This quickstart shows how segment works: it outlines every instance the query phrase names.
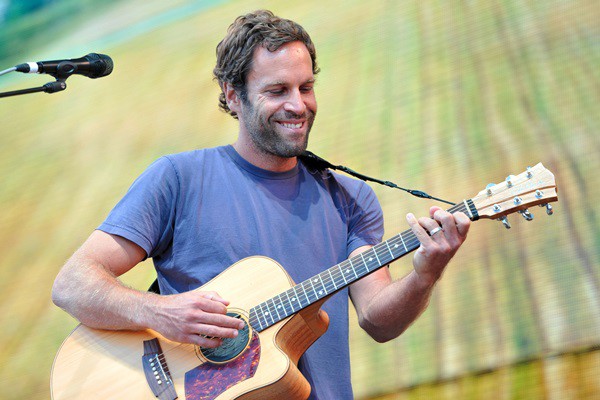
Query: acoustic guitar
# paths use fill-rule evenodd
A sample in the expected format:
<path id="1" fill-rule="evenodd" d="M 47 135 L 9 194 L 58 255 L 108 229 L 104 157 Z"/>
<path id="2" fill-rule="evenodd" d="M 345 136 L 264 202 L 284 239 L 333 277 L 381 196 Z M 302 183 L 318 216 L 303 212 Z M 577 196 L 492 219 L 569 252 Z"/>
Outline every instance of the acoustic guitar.
<path id="1" fill-rule="evenodd" d="M 171 400 L 179 398 L 190 400 L 256 399 L 306 399 L 312 389 L 297 368 L 299 358 L 328 328 L 328 316 L 320 307 L 330 295 L 418 248 L 419 242 L 411 230 L 407 230 L 297 285 L 278 263 L 265 257 L 250 257 L 237 262 L 197 291 L 215 291 L 232 302 L 227 314 L 244 321 L 245 327 L 236 338 L 224 340 L 220 347 L 211 349 L 170 341 L 154 331 L 115 331 L 99 330 L 80 325 L 65 339 L 56 356 L 51 375 L 51 392 L 53 400 L 87 399 L 150 399 Z M 528 221 L 534 217 L 527 208 L 537 205 L 545 206 L 548 214 L 552 213 L 550 202 L 557 201 L 557 191 L 553 175 L 541 163 L 516 176 L 510 176 L 503 182 L 489 186 L 471 199 L 465 200 L 450 208 L 450 212 L 462 211 L 473 221 L 484 218 L 501 220 L 508 229 L 507 215 L 519 211 Z M 251 284 L 258 280 L 262 283 L 259 287 Z"/>

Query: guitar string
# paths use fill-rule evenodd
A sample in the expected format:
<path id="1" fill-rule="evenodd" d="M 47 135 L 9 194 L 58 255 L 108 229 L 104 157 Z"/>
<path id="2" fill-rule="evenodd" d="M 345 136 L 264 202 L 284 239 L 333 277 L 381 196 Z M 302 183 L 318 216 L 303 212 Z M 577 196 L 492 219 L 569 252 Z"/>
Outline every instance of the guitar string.
<path id="1" fill-rule="evenodd" d="M 297 312 L 311 304 L 335 292 L 374 271 L 390 263 L 416 249 L 420 243 L 417 237 L 410 229 L 374 246 L 365 252 L 344 261 L 308 279 L 254 307 L 250 311 L 249 322 L 256 330 L 256 321 L 259 325 L 259 331 L 263 330 L 277 322 Z M 331 277 L 332 291 L 324 282 L 321 288 L 325 291 L 325 295 L 317 293 L 311 281 L 317 277 L 327 280 L 327 273 Z M 371 252 L 377 258 L 377 263 L 371 270 L 364 260 L 364 255 L 369 256 Z M 459 203 L 447 210 L 450 212 L 467 211 L 466 203 Z M 364 266 L 366 272 L 358 274 L 356 269 L 352 263 L 353 259 Z M 307 300 L 306 305 L 300 300 L 295 288 L 301 287 Z M 286 304 L 285 300 L 281 301 L 281 294 L 286 293 L 287 298 L 290 290 L 296 295 Z M 356 275 L 347 280 L 342 271 L 343 268 L 348 268 Z M 400 247 L 400 242 L 405 251 L 398 255 L 394 254 L 390 247 L 390 243 L 396 249 Z M 314 301 L 310 298 L 305 287 L 308 283 L 313 287 Z M 295 299 L 301 305 L 297 310 L 290 301 Z M 269 300 L 273 305 L 275 297 L 280 297 L 278 304 L 270 307 Z M 282 307 L 285 312 L 283 318 L 279 313 L 277 306 Z M 257 308 L 261 311 L 264 323 L 260 320 Z M 266 306 L 267 312 L 262 311 L 263 305 Z M 267 316 L 271 319 L 272 323 L 268 323 Z M 339 282 L 340 276 L 345 283 Z M 277 313 L 277 320 L 272 316 Z M 291 309 L 289 313 L 287 305 Z"/>
<path id="2" fill-rule="evenodd" d="M 260 320 L 259 316 L 255 309 L 251 309 L 250 324 L 257 322 L 261 325 L 261 330 L 281 320 L 305 307 L 337 290 L 343 286 L 348 286 L 348 281 L 340 270 L 349 264 L 357 279 L 350 279 L 350 283 L 379 268 L 408 253 L 418 247 L 419 242 L 411 231 L 406 231 L 384 242 L 380 243 L 364 253 L 367 253 L 371 250 L 378 259 L 378 265 L 375 265 L 375 268 L 370 269 L 368 264 L 363 261 L 364 266 L 367 272 L 358 277 L 356 274 L 356 270 L 351 261 L 347 260 L 327 270 L 332 278 L 333 290 L 328 290 L 328 287 L 324 284 L 322 288 L 326 291 L 325 295 L 319 294 L 313 289 L 313 293 L 315 298 L 313 301 L 307 294 L 307 299 L 308 303 L 304 304 L 296 297 L 301 306 L 296 310 L 293 304 L 289 303 L 286 305 L 284 300 L 283 305 L 281 305 L 281 299 L 278 305 L 279 305 L 288 313 L 287 306 L 293 311 L 282 318 L 277 310 L 276 306 L 269 306 L 268 302 L 274 303 L 273 298 L 266 301 L 265 304 L 267 309 L 267 314 L 263 311 L 264 327 Z M 392 243 L 395 247 L 399 247 L 397 240 L 400 239 L 406 251 L 398 256 L 394 255 L 388 245 Z M 301 286 L 306 295 L 306 288 L 307 282 L 312 284 L 309 279 L 295 286 Z M 466 208 L 460 202 L 458 205 L 450 209 L 451 212 Z M 271 310 L 274 310 L 278 315 L 278 320 L 274 321 Z M 377 253 L 382 251 L 384 252 L 381 257 L 384 261 L 380 261 Z M 392 258 L 384 257 L 388 250 L 391 254 Z M 272 322 L 270 325 L 265 315 L 265 313 L 271 318 Z M 343 285 L 339 280 L 340 275 L 344 281 Z M 387 251 L 381 249 L 384 245 L 387 247 Z M 404 235 L 408 235 L 408 241 L 404 239 Z M 316 276 L 322 278 L 323 273 L 321 273 Z M 330 274 L 331 270 L 334 270 L 334 275 Z M 406 249 L 410 246 L 411 250 Z M 340 285 L 335 284 L 339 281 Z M 282 297 L 279 293 L 278 297 Z"/>

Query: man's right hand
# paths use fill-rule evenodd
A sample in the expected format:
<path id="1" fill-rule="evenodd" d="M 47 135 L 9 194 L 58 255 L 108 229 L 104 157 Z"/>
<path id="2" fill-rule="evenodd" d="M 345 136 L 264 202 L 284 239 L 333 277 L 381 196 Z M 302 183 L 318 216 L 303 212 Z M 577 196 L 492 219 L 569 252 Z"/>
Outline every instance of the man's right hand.
<path id="1" fill-rule="evenodd" d="M 186 293 L 162 296 L 152 296 L 157 300 L 150 310 L 154 314 L 150 318 L 149 327 L 171 340 L 184 343 L 190 343 L 207 348 L 212 348 L 220 346 L 223 338 L 233 338 L 238 335 L 238 331 L 244 327 L 244 322 L 226 315 L 229 302 L 221 297 L 217 292 L 207 292 L 194 290 Z"/>

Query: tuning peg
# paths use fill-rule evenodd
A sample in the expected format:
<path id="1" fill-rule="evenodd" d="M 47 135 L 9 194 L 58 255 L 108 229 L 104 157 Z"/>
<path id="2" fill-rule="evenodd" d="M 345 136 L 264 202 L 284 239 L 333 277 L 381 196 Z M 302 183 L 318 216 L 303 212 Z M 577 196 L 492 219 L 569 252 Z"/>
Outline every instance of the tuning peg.
<path id="1" fill-rule="evenodd" d="M 540 207 L 545 207 L 547 215 L 553 215 L 553 208 L 550 204 L 544 203 L 546 204 L 540 204 Z"/>
<path id="2" fill-rule="evenodd" d="M 507 230 L 511 228 L 510 222 L 509 224 L 508 220 L 506 216 L 503 217 L 498 220 L 501 221 Z"/>
<path id="3" fill-rule="evenodd" d="M 534 219 L 533 213 L 532 215 L 528 210 L 529 209 L 523 209 L 525 210 L 520 210 L 519 213 L 528 221 L 530 221 Z"/>
<path id="4" fill-rule="evenodd" d="M 505 180 L 506 184 L 507 182 L 507 187 L 509 187 L 509 188 L 513 186 L 514 177 L 513 175 L 509 175 Z"/>
<path id="5" fill-rule="evenodd" d="M 532 167 L 528 166 L 527 169 L 527 175 L 526 173 L 527 178 L 532 178 L 533 176 Z"/>

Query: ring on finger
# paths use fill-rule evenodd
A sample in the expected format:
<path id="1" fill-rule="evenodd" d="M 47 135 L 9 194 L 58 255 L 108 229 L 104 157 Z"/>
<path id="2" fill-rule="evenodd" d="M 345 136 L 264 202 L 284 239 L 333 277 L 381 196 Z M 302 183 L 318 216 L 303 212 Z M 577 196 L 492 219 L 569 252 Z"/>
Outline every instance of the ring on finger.
<path id="1" fill-rule="evenodd" d="M 438 226 L 439 227 L 437 227 L 433 229 L 429 232 L 430 236 L 432 236 L 441 231 L 443 231 L 443 228 L 442 228 Z"/>

